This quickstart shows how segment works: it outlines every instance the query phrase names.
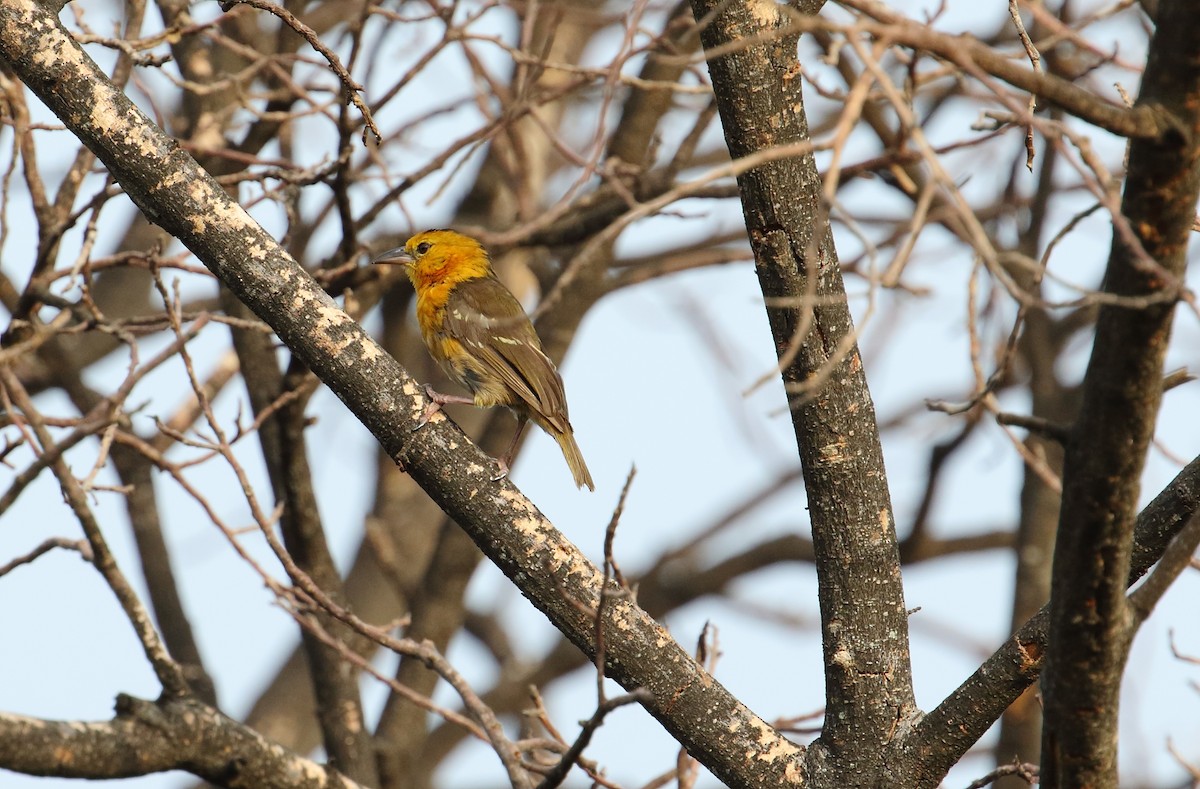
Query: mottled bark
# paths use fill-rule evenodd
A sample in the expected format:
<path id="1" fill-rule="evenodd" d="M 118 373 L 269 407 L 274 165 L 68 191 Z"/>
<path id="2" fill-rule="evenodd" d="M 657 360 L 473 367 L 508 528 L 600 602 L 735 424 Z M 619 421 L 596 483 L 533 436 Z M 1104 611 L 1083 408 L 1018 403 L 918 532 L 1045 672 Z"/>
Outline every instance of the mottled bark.
<path id="1" fill-rule="evenodd" d="M 1172 131 L 1154 140 L 1133 139 L 1121 209 L 1130 231 L 1115 230 L 1103 290 L 1130 301 L 1101 306 L 1092 355 L 1082 387 L 1082 404 L 1065 452 L 1062 510 L 1053 568 L 1048 665 L 1043 680 L 1045 708 L 1041 779 L 1043 787 L 1116 787 L 1118 782 L 1117 761 L 1119 695 L 1129 645 L 1138 625 L 1126 598 L 1137 503 L 1147 447 L 1152 439 L 1162 393 L 1163 365 L 1176 301 L 1184 294 L 1182 280 L 1200 185 L 1200 21 L 1191 2 L 1162 2 L 1137 107 L 1155 110 L 1170 120 Z"/>
<path id="2" fill-rule="evenodd" d="M 872 786 L 882 777 L 881 748 L 915 716 L 908 645 L 908 629 L 894 521 L 874 409 L 863 370 L 816 166 L 810 154 L 757 166 L 739 177 L 743 211 L 786 389 L 792 399 L 792 419 L 804 472 L 818 578 L 827 703 L 823 733 L 810 752 L 811 779 L 823 785 Z M 791 16 L 774 3 L 693 1 L 705 50 L 729 49 L 708 61 L 729 151 L 734 159 L 809 139 L 797 53 L 798 34 L 787 32 Z"/>

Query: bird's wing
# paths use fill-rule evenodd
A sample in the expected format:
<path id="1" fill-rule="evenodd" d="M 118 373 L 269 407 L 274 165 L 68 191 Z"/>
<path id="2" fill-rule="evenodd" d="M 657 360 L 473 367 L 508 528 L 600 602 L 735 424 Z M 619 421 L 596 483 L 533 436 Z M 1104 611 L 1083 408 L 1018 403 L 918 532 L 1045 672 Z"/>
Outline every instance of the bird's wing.
<path id="1" fill-rule="evenodd" d="M 560 430 L 569 429 L 567 409 L 562 380 L 550 359 L 545 354 L 531 322 L 516 298 L 494 276 L 465 281 L 455 288 L 447 302 L 445 314 L 445 324 L 448 334 L 463 343 L 486 371 L 495 375 L 526 405 Z"/>

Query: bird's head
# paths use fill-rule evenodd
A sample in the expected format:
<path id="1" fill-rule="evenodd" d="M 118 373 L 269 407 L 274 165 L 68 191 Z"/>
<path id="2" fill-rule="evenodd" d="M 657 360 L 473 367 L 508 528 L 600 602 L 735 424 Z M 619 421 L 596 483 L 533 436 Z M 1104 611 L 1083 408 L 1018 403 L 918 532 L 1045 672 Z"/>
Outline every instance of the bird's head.
<path id="1" fill-rule="evenodd" d="M 491 271 L 490 259 L 484 247 L 475 239 L 452 230 L 444 229 L 434 229 L 414 234 L 404 245 L 387 251 L 374 258 L 373 263 L 404 266 L 411 281 L 418 288 L 430 284 L 462 281 L 490 275 Z"/>

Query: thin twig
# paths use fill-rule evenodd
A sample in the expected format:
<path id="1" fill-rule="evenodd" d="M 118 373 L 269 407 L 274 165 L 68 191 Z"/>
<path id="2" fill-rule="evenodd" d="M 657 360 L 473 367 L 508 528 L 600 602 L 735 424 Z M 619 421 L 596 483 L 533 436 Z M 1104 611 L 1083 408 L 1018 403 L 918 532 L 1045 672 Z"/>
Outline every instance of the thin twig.
<path id="1" fill-rule="evenodd" d="M 1024 428 L 1034 433 L 1063 445 L 1069 441 L 1071 431 L 1069 426 L 1040 417 L 1032 415 L 1026 415 L 1007 412 L 1001 412 L 996 415 L 996 419 L 999 424 Z"/>
<path id="2" fill-rule="evenodd" d="M 1035 73 L 1039 75 L 1043 74 L 1040 55 L 1024 26 L 1020 13 L 1018 0 L 1009 0 L 1009 13 Z M 1026 167 L 1032 173 L 1035 152 L 1032 121 L 1025 125 Z M 1030 93 L 1027 111 L 1031 119 L 1037 107 L 1037 93 Z"/>
<path id="3" fill-rule="evenodd" d="M 1039 768 L 1037 764 L 1023 763 L 1017 760 L 1010 764 L 1004 765 L 998 767 L 984 776 L 968 785 L 965 789 L 979 789 L 990 784 L 1003 776 L 1015 775 L 1023 779 L 1031 786 L 1038 781 Z"/>
<path id="4" fill-rule="evenodd" d="M 543 779 L 536 789 L 556 789 L 562 782 L 583 751 L 588 745 L 608 714 L 622 706 L 637 703 L 646 704 L 653 700 L 651 693 L 641 687 L 631 692 L 603 702 L 589 719 L 583 723 L 580 733 L 571 747 L 562 757 L 559 762 Z"/>
<path id="5" fill-rule="evenodd" d="M 38 546 L 28 553 L 17 557 L 0 567 L 0 578 L 20 566 L 31 563 L 41 556 L 55 548 L 61 548 L 75 551 L 80 554 L 84 561 L 92 562 L 93 556 L 91 549 L 86 540 L 72 540 L 61 537 L 53 537 L 45 540 Z"/>
<path id="6" fill-rule="evenodd" d="M 363 133 L 363 144 L 367 144 L 367 130 L 371 131 L 377 143 L 381 143 L 383 139 L 369 109 L 363 101 L 360 94 L 364 87 L 354 81 L 335 53 L 321 42 L 316 32 L 284 7 L 262 0 L 223 0 L 220 4 L 222 10 L 228 12 L 234 5 L 244 4 L 275 15 L 302 37 L 318 52 L 326 59 L 332 71 L 337 75 L 343 86 L 347 97 L 362 114 L 365 125 Z"/>
<path id="7" fill-rule="evenodd" d="M 60 454 L 50 466 L 58 480 L 63 493 L 76 516 L 91 547 L 94 559 L 92 563 L 97 568 L 113 592 L 137 634 L 145 654 L 162 686 L 165 695 L 179 697 L 191 695 L 183 669 L 171 658 L 154 627 L 151 616 L 119 568 L 88 503 L 86 494 L 72 474 L 65 460 Z M 37 437 L 38 442 L 45 451 L 53 448 L 55 443 L 28 393 L 9 367 L 0 365 L 0 398 L 10 413 L 14 413 L 13 407 L 19 408 L 25 421 Z"/>
<path id="8" fill-rule="evenodd" d="M 629 592 L 628 586 L 613 556 L 613 548 L 617 526 L 624 509 L 626 500 L 636 473 L 636 466 L 631 466 L 617 504 L 606 529 L 604 547 L 604 578 L 595 617 L 595 634 L 596 640 L 595 659 L 598 703 L 602 705 L 605 701 L 605 655 L 606 647 L 604 626 L 609 602 L 617 594 L 610 590 L 610 584 L 615 580 L 623 595 Z"/>

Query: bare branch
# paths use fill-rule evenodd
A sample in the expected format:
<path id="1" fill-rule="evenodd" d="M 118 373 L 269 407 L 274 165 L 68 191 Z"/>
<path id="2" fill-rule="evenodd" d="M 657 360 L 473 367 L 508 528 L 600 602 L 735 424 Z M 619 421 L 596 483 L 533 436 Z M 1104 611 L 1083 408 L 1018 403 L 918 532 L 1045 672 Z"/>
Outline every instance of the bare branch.
<path id="1" fill-rule="evenodd" d="M 29 775 L 108 779 L 141 776 L 182 769 L 219 786 L 254 786 L 263 789 L 360 789 L 359 785 L 315 762 L 291 753 L 206 705 L 189 699 L 163 699 L 156 703 L 122 695 L 117 698 L 116 716 L 112 721 L 100 723 L 49 721 L 0 712 L 0 767 Z"/>

